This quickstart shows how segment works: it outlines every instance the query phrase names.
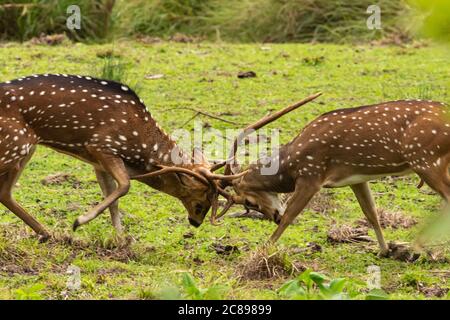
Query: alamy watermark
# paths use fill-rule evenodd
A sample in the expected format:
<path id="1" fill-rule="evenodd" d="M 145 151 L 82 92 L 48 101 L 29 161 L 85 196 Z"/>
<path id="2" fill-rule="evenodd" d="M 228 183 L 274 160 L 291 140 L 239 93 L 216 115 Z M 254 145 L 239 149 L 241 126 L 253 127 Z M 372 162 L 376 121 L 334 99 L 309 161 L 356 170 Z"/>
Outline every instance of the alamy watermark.
<path id="1" fill-rule="evenodd" d="M 377 5 L 371 5 L 367 8 L 366 13 L 370 14 L 366 22 L 367 28 L 370 30 L 378 30 L 382 29 L 381 22 L 381 8 Z"/>
<path id="2" fill-rule="evenodd" d="M 379 266 L 375 265 L 371 265 L 367 267 L 367 272 L 368 276 L 366 281 L 368 289 L 370 290 L 375 289 L 381 289 L 381 270 Z"/>
<path id="3" fill-rule="evenodd" d="M 200 121 L 194 122 L 194 130 L 193 134 L 189 131 L 185 129 L 178 129 L 173 132 L 171 136 L 175 140 L 182 149 L 177 148 L 173 148 L 170 155 L 171 162 L 176 165 L 180 165 L 192 163 L 199 164 L 203 163 L 203 159 L 198 157 L 192 158 L 181 150 L 201 150 L 202 154 L 208 159 L 212 159 L 222 161 L 234 161 L 229 154 L 234 140 L 239 134 L 241 130 L 230 129 L 223 131 L 212 128 L 205 129 Z M 254 162 L 258 160 L 261 175 L 274 175 L 278 173 L 280 161 L 279 153 L 280 141 L 280 132 L 276 129 L 266 129 L 264 128 L 257 131 L 253 130 L 247 131 L 244 139 L 239 143 L 236 158 L 240 164 L 246 165 Z M 157 145 L 154 151 L 158 152 Z M 166 156 L 161 154 L 162 157 Z"/>
<path id="4" fill-rule="evenodd" d="M 81 28 L 81 11 L 79 6 L 75 5 L 72 5 L 68 6 L 66 11 L 69 16 L 66 20 L 66 25 L 69 30 L 80 30 Z"/>
<path id="5" fill-rule="evenodd" d="M 68 277 L 66 284 L 67 289 L 74 291 L 75 290 L 79 290 L 81 287 L 81 272 L 80 268 L 74 265 L 70 265 L 67 269 L 66 273 Z"/>

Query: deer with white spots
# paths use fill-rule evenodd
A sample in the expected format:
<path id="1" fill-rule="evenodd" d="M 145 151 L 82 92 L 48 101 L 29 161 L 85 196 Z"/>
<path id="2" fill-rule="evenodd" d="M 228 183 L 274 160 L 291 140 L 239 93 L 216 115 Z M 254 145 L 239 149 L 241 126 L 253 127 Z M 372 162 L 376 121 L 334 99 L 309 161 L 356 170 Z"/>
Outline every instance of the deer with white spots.
<path id="1" fill-rule="evenodd" d="M 136 94 L 128 87 L 119 83 L 81 76 L 44 74 L 26 77 L 0 84 L 0 202 L 32 228 L 44 240 L 48 238 L 49 234 L 44 227 L 21 207 L 12 196 L 12 189 L 28 161 L 39 144 L 79 159 L 90 164 L 94 167 L 98 182 L 105 196 L 104 200 L 76 220 L 73 229 L 92 220 L 109 207 L 113 225 L 118 232 L 122 231 L 121 219 L 118 207 L 118 199 L 127 194 L 130 187 L 130 179 L 135 179 L 181 200 L 188 212 L 191 224 L 199 226 L 212 205 L 215 211 L 217 207 L 217 193 L 229 197 L 227 193 L 217 186 L 216 179 L 229 179 L 231 178 L 213 174 L 210 165 L 200 152 L 195 152 L 193 158 L 183 153 L 174 142 L 158 125 Z M 174 164 L 173 157 L 184 160 Z"/>
<path id="2" fill-rule="evenodd" d="M 233 186 L 235 193 L 220 216 L 224 214 L 233 203 L 242 204 L 247 208 L 259 211 L 279 225 L 270 238 L 271 242 L 277 241 L 287 227 L 301 212 L 316 193 L 322 188 L 334 188 L 348 186 L 352 189 L 366 218 L 374 228 L 380 248 L 380 254 L 384 256 L 389 254 L 390 250 L 383 237 L 375 205 L 369 189 L 368 181 L 387 176 L 397 176 L 415 173 L 447 202 L 450 198 L 450 178 L 448 170 L 450 158 L 450 115 L 448 107 L 438 102 L 415 100 L 405 100 L 331 111 L 320 116 L 307 125 L 298 136 L 289 143 L 280 147 L 278 156 L 273 157 L 268 161 L 279 161 L 279 169 L 276 175 L 262 175 L 260 170 L 263 162 L 259 160 L 255 163 L 250 165 L 245 175 L 230 182 L 222 181 L 222 187 Z M 226 165 L 225 174 L 239 174 L 240 168 L 236 161 L 229 161 Z M 293 193 L 284 209 L 278 197 L 278 193 Z M 245 132 L 235 140 L 229 159 L 234 159 L 239 142 L 245 136 Z M 255 129 L 259 128 L 258 124 L 247 127 Z"/>

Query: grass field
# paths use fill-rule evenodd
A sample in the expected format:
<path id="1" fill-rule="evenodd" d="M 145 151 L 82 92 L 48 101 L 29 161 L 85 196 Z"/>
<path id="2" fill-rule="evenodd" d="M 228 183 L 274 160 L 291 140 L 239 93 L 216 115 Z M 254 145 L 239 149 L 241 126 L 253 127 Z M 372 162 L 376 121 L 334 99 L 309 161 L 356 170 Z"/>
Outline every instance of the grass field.
<path id="1" fill-rule="evenodd" d="M 269 221 L 228 217 L 219 228 L 206 223 L 197 229 L 191 228 L 182 205 L 175 199 L 134 182 L 130 194 L 120 201 L 127 233 L 133 240 L 128 244 L 116 246 L 108 212 L 73 234 L 70 230 L 73 220 L 102 198 L 93 171 L 86 165 L 74 159 L 40 147 L 24 173 L 15 192 L 17 199 L 40 221 L 56 234 L 59 240 L 40 244 L 30 230 L 6 209 L 0 207 L 0 298 L 95 299 L 119 299 L 173 297 L 183 290 L 181 283 L 183 272 L 190 272 L 200 288 L 220 288 L 219 297 L 238 299 L 273 299 L 284 298 L 276 290 L 295 275 L 259 280 L 250 280 L 239 276 L 239 271 L 252 253 L 264 243 L 276 227 Z M 161 126 L 171 133 L 194 114 L 188 110 L 169 110 L 178 107 L 193 107 L 244 124 L 265 115 L 267 111 L 285 106 L 317 91 L 325 92 L 321 98 L 271 125 L 282 128 L 281 139 L 285 143 L 295 136 L 305 124 L 323 112 L 335 109 L 406 98 L 432 99 L 449 103 L 450 71 L 448 60 L 449 52 L 442 48 L 424 45 L 399 47 L 294 44 L 278 45 L 253 45 L 160 43 L 151 45 L 135 42 L 122 42 L 114 44 L 114 51 L 127 68 L 127 78 L 139 88 L 139 94 Z M 277 245 L 291 263 L 308 267 L 332 278 L 343 277 L 348 279 L 347 291 L 357 298 L 365 298 L 368 265 L 377 265 L 381 268 L 382 287 L 391 297 L 404 299 L 445 297 L 450 284 L 449 263 L 422 258 L 413 263 L 378 258 L 376 242 L 331 244 L 326 237 L 331 227 L 345 225 L 355 226 L 363 216 L 349 188 L 325 191 L 285 233 Z M 36 73 L 98 74 L 104 62 L 101 57 L 108 55 L 112 45 L 67 44 L 63 46 L 48 46 L 8 44 L 0 44 L 0 81 Z M 388 212 L 400 212 L 417 220 L 418 224 L 409 228 L 385 228 L 385 237 L 391 241 L 412 241 L 417 233 L 440 208 L 440 199 L 427 187 L 417 190 L 418 177 L 410 176 L 371 183 L 378 206 Z M 71 265 L 81 268 L 81 290 L 67 290 L 66 283 L 68 278 L 67 269 Z M 42 185 L 41 180 L 57 172 L 67 173 L 66 179 L 52 184 Z M 209 118 L 201 118 L 217 129 L 236 128 L 232 125 Z M 257 74 L 257 78 L 237 79 L 237 72 L 251 70 Z M 240 251 L 223 255 L 220 245 L 236 246 Z M 448 247 L 440 246 L 444 257 L 450 258 Z M 163 78 L 148 80 L 145 76 L 163 74 Z M 72 245 L 66 236 L 74 238 Z M 191 121 L 185 128 L 193 128 Z"/>

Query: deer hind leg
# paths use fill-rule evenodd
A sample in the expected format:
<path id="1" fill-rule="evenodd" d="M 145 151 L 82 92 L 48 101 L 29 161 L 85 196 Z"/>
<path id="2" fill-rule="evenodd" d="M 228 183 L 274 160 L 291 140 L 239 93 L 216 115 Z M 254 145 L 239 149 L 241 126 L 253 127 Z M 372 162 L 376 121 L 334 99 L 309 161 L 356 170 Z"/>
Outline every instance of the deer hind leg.
<path id="1" fill-rule="evenodd" d="M 415 170 L 420 177 L 427 185 L 441 196 L 445 202 L 443 213 L 435 219 L 435 220 L 429 227 L 433 225 L 438 225 L 440 221 L 445 220 L 450 211 L 450 178 L 448 170 L 448 166 L 450 158 L 449 156 L 441 158 L 440 162 L 435 161 L 430 167 L 425 170 Z M 426 226 L 425 229 L 421 231 L 414 244 L 417 249 L 421 249 L 428 239 L 427 233 L 428 229 Z"/>
<path id="2" fill-rule="evenodd" d="M 308 183 L 302 180 L 297 180 L 296 185 L 295 191 L 289 199 L 284 213 L 277 228 L 269 240 L 271 243 L 275 243 L 280 237 L 285 230 L 292 222 L 302 211 L 306 206 L 314 195 L 320 190 L 320 184 Z"/>
<path id="3" fill-rule="evenodd" d="M 18 161 L 17 163 L 3 173 L 0 178 L 1 179 L 0 186 L 0 202 L 29 226 L 40 236 L 40 241 L 44 241 L 50 238 L 50 234 L 46 230 L 35 218 L 28 214 L 24 208 L 19 204 L 15 200 L 12 195 L 12 191 L 24 168 L 34 153 L 35 147 L 31 147 L 27 156 Z"/>
<path id="4" fill-rule="evenodd" d="M 371 194 L 369 186 L 367 182 L 353 185 L 350 186 L 355 195 L 365 216 L 374 229 L 379 244 L 380 250 L 380 256 L 387 256 L 389 253 L 389 249 L 385 241 L 379 221 L 376 208 L 375 203 Z"/>
<path id="5" fill-rule="evenodd" d="M 114 192 L 117 187 L 115 180 L 107 173 L 100 170 L 95 170 L 96 176 L 101 189 L 105 198 Z M 120 204 L 118 200 L 112 203 L 109 207 L 112 223 L 114 227 L 118 233 L 122 233 L 123 229 L 121 221 L 121 217 L 118 204 Z"/>
<path id="6" fill-rule="evenodd" d="M 86 214 L 78 217 L 73 224 L 73 229 L 74 231 L 81 225 L 85 224 L 94 219 L 106 209 L 109 207 L 121 197 L 127 194 L 130 186 L 130 179 L 122 159 L 116 156 L 96 151 L 90 150 L 90 152 L 106 172 L 112 176 L 117 183 L 117 188 L 112 193 L 105 197 L 105 199 L 97 205 L 89 210 Z"/>

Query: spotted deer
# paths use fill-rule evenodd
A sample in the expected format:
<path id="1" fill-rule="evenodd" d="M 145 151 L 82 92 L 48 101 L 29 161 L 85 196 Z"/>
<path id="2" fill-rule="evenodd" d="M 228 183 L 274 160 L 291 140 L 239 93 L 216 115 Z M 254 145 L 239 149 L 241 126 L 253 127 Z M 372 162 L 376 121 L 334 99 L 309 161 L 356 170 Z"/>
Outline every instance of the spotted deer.
<path id="1" fill-rule="evenodd" d="M 117 201 L 128 192 L 130 187 L 130 179 L 135 179 L 156 189 L 178 198 L 187 209 L 190 223 L 196 226 L 200 225 L 211 206 L 216 210 L 218 204 L 215 200 L 218 194 L 230 196 L 217 185 L 217 180 L 231 178 L 212 173 L 211 165 L 200 152 L 195 152 L 192 157 L 184 153 L 176 144 L 158 125 L 137 95 L 127 86 L 116 82 L 98 79 L 86 76 L 59 74 L 45 74 L 29 76 L 0 84 L 0 202 L 32 228 L 44 240 L 50 236 L 45 228 L 19 205 L 12 196 L 12 189 L 25 166 L 32 156 L 37 145 L 43 145 L 91 164 L 94 168 L 98 182 L 104 194 L 104 200 L 76 219 L 73 225 L 74 229 L 92 220 L 109 207 L 113 225 L 118 232 L 123 231 Z M 174 163 L 174 155 L 183 161 Z"/>
<path id="2" fill-rule="evenodd" d="M 242 204 L 247 208 L 259 211 L 279 225 L 270 238 L 270 242 L 276 242 L 288 226 L 302 211 L 314 195 L 322 188 L 333 188 L 349 186 L 353 191 L 365 216 L 373 227 L 380 247 L 380 255 L 387 256 L 390 250 L 383 236 L 374 202 L 369 188 L 368 181 L 387 176 L 397 176 L 415 173 L 447 202 L 450 197 L 450 177 L 448 171 L 450 156 L 450 114 L 448 109 L 443 103 L 417 100 L 403 100 L 332 111 L 320 116 L 308 124 L 295 139 L 279 148 L 278 155 L 268 159 L 272 161 L 279 161 L 279 169 L 276 175 L 262 175 L 260 170 L 264 161 L 259 160 L 249 166 L 246 174 L 239 178 L 222 182 L 222 187 L 232 186 L 236 193 L 230 200 L 222 213 L 215 218 L 223 215 L 233 203 Z M 237 174 L 241 169 L 235 161 L 228 161 L 225 168 L 225 174 Z M 293 193 L 284 209 L 278 197 L 278 193 Z M 246 135 L 243 134 L 235 140 L 229 159 L 234 159 L 239 141 Z M 251 125 L 247 128 L 257 128 L 258 126 Z"/>

